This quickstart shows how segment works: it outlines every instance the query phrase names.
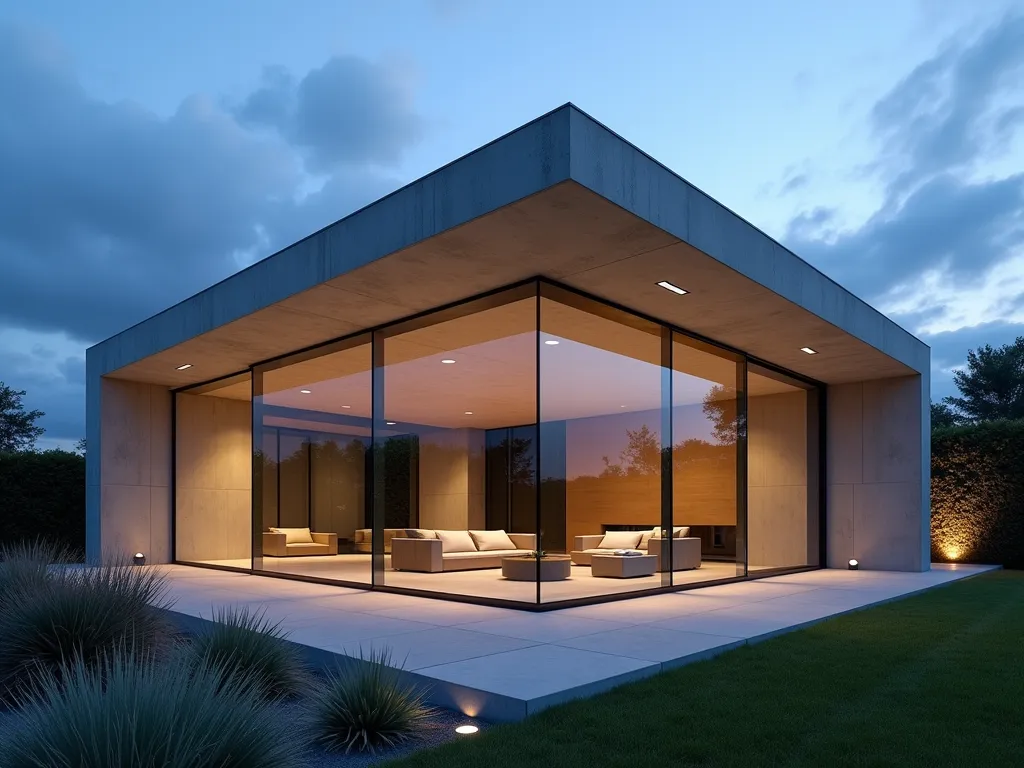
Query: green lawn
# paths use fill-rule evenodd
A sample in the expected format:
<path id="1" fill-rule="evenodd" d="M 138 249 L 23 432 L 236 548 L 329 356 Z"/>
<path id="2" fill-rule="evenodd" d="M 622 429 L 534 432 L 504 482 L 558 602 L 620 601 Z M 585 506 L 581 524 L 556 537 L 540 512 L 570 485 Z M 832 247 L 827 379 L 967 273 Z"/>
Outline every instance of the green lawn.
<path id="1" fill-rule="evenodd" d="M 912 598 L 850 615 L 617 689 L 601 696 L 547 710 L 525 722 L 491 728 L 486 732 L 391 764 L 399 766 L 455 768 L 653 766 L 734 766 L 745 768 L 760 766 L 1024 766 L 1024 572 L 993 572 Z"/>

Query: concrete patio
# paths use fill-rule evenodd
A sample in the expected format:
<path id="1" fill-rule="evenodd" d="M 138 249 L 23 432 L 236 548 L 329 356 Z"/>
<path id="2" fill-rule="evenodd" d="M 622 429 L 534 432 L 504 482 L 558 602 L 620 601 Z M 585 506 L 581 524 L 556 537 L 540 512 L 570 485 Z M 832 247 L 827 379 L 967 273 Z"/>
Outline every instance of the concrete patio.
<path id="1" fill-rule="evenodd" d="M 263 608 L 316 663 L 329 664 L 336 654 L 353 657 L 372 648 L 388 647 L 414 681 L 428 685 L 432 703 L 491 721 L 513 721 L 569 699 L 592 695 L 627 682 L 852 611 L 903 597 L 994 569 L 988 566 L 936 564 L 924 573 L 822 570 L 602 604 L 535 613 L 175 565 L 158 567 L 168 575 L 174 611 L 185 625 L 211 616 L 214 607 L 232 604 Z"/>

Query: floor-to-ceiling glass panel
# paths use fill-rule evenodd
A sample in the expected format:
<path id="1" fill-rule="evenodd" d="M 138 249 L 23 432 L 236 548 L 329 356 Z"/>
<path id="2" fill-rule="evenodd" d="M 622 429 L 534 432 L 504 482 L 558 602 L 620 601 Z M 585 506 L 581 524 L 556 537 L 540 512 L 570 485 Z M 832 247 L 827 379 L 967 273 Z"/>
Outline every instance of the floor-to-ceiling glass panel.
<path id="1" fill-rule="evenodd" d="M 411 589 L 526 602 L 536 601 L 536 578 L 527 561 L 536 548 L 536 515 L 532 513 L 536 491 L 536 397 L 537 377 L 536 286 L 530 285 L 376 332 L 375 396 L 377 405 L 373 455 L 376 534 L 380 534 L 378 583 Z"/>
<path id="2" fill-rule="evenodd" d="M 359 337 L 257 368 L 254 438 L 257 444 L 254 469 L 256 488 L 254 511 L 259 529 L 255 569 L 346 582 L 371 583 L 372 522 L 367 497 L 368 455 L 372 432 L 371 345 L 368 337 Z"/>
<path id="3" fill-rule="evenodd" d="M 743 362 L 738 356 L 675 332 L 672 347 L 672 412 L 673 584 L 680 585 L 744 575 L 743 477 L 744 429 Z"/>
<path id="4" fill-rule="evenodd" d="M 247 569 L 251 567 L 252 520 L 251 515 L 251 380 L 249 373 L 175 394 L 175 560 L 180 561 Z"/>
<path id="5" fill-rule="evenodd" d="M 817 456 L 818 403 L 816 390 L 794 379 L 751 364 L 747 374 L 748 396 L 748 567 L 751 573 L 767 569 L 819 565 L 818 467 Z"/>
<path id="6" fill-rule="evenodd" d="M 662 518 L 662 403 L 668 377 L 663 375 L 663 329 L 657 325 L 571 293 L 544 284 L 540 308 L 540 523 L 543 551 L 571 557 L 570 578 L 541 580 L 541 602 L 553 602 L 657 588 L 668 584 L 667 561 L 660 555 Z"/>

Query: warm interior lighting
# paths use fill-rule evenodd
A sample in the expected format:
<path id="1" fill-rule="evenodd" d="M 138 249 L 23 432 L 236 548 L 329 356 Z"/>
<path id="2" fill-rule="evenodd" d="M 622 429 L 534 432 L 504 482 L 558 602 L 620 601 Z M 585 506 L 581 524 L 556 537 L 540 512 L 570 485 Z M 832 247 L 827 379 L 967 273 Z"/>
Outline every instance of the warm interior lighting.
<path id="1" fill-rule="evenodd" d="M 479 728 L 474 725 L 463 725 L 456 727 L 455 731 L 459 734 L 464 735 L 474 734 L 478 732 Z"/>
<path id="2" fill-rule="evenodd" d="M 812 355 L 817 354 L 817 351 L 812 348 L 808 347 L 804 347 L 800 349 L 802 350 L 801 351 L 807 354 Z"/>
<path id="3" fill-rule="evenodd" d="M 441 362 L 443 364 L 454 364 L 456 361 L 453 359 L 448 358 L 450 359 L 442 359 Z"/>
<path id="4" fill-rule="evenodd" d="M 352 407 L 349 405 L 342 405 L 341 408 L 345 409 L 349 409 Z"/>
<path id="5" fill-rule="evenodd" d="M 848 564 L 850 570 L 859 570 L 859 561 L 856 559 L 850 559 Z"/>
<path id="6" fill-rule="evenodd" d="M 466 411 L 465 410 L 464 415 L 473 415 L 473 412 L 471 411 Z"/>
<path id="7" fill-rule="evenodd" d="M 177 367 L 176 370 L 181 371 L 186 370 L 192 367 L 192 364 L 184 364 Z"/>
<path id="8" fill-rule="evenodd" d="M 305 394 L 311 394 L 311 390 L 306 389 L 302 389 L 301 391 L 300 389 L 300 393 Z"/>
<path id="9" fill-rule="evenodd" d="M 558 340 L 550 339 L 543 342 L 547 345 L 548 345 L 552 346 L 560 344 Z"/>
<path id="10" fill-rule="evenodd" d="M 679 295 L 685 295 L 689 292 L 667 281 L 661 281 L 656 284 L 663 288 Z"/>
<path id="11" fill-rule="evenodd" d="M 396 425 L 396 422 L 389 421 L 385 423 L 387 424 L 385 425 L 392 426 Z"/>

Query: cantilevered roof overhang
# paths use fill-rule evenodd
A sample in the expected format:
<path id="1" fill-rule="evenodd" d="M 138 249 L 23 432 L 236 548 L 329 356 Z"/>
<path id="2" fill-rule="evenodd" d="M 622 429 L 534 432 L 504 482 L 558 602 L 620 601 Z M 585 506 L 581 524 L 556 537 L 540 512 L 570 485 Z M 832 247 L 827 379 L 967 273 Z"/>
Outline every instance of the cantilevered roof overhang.
<path id="1" fill-rule="evenodd" d="M 379 325 L 536 276 L 543 276 L 701 335 L 828 384 L 929 372 L 930 350 L 923 343 L 800 258 L 572 105 L 566 105 L 479 149 L 227 279 L 87 350 L 88 374 L 179 387 L 238 372 L 260 361 Z M 688 295 L 680 297 L 655 285 L 664 279 L 687 289 Z M 800 348 L 812 347 L 820 353 L 808 356 Z"/>

